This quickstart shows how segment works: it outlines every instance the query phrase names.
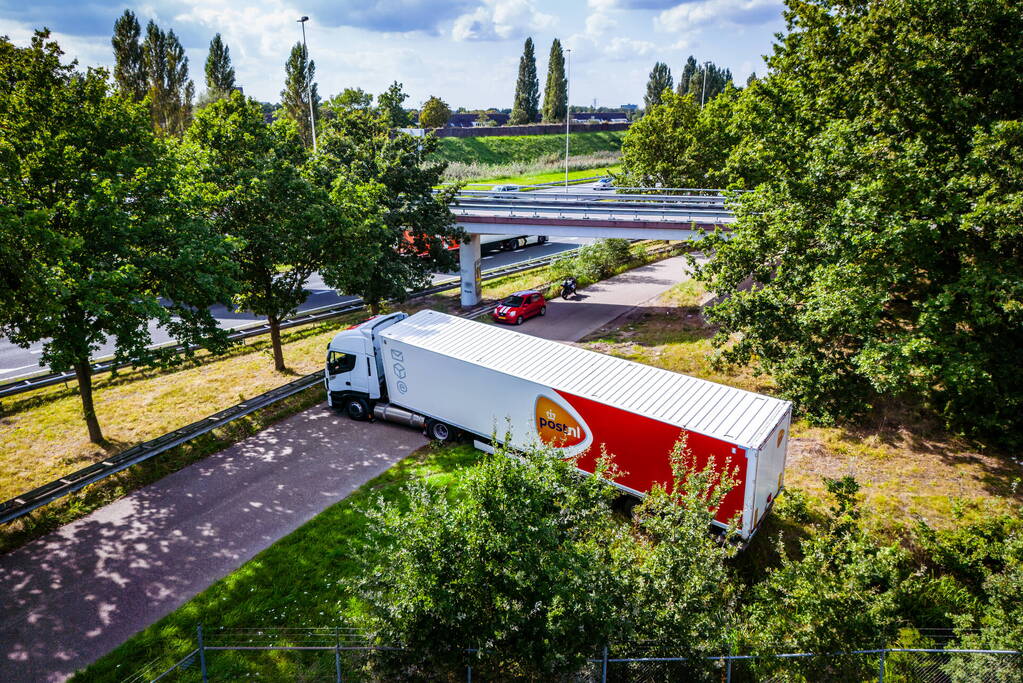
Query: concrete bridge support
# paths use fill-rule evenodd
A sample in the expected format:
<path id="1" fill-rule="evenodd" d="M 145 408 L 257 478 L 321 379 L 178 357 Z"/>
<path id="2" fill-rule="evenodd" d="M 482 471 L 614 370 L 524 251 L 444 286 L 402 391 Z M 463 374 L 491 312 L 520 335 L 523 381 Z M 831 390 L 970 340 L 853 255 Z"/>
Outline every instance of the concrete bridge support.
<path id="1" fill-rule="evenodd" d="M 461 243 L 459 250 L 460 273 L 461 283 L 461 307 L 466 308 L 478 305 L 481 299 L 481 252 L 480 235 L 475 233 L 469 233 L 465 242 Z"/>

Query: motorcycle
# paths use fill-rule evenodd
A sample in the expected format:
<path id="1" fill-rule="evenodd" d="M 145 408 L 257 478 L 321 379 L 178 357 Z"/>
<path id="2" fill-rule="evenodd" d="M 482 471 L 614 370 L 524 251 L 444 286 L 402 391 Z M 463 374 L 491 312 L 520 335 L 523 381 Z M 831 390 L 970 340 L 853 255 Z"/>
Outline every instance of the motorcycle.
<path id="1" fill-rule="evenodd" d="M 577 289 L 577 284 L 575 278 L 567 278 L 562 284 L 562 297 L 567 300 L 571 296 L 575 296 Z"/>

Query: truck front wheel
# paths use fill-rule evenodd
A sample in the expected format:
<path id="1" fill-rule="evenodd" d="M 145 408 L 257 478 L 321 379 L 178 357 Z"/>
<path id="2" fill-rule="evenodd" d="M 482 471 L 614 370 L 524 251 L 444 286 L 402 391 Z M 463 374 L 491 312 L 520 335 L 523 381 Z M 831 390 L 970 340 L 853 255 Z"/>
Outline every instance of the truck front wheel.
<path id="1" fill-rule="evenodd" d="M 455 429 L 442 422 L 431 420 L 427 425 L 427 434 L 429 438 L 441 442 L 449 442 L 454 440 L 456 435 Z"/>
<path id="2" fill-rule="evenodd" d="M 350 397 L 345 400 L 344 407 L 345 414 L 351 419 L 357 421 L 365 421 L 369 419 L 370 413 L 368 404 L 364 399 L 356 397 Z"/>

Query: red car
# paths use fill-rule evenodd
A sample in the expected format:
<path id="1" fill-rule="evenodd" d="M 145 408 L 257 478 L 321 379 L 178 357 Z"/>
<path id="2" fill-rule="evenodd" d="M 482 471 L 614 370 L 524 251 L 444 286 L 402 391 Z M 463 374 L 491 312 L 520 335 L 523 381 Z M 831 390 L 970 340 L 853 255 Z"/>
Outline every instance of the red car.
<path id="1" fill-rule="evenodd" d="M 546 302 L 542 294 L 535 290 L 526 290 L 514 293 L 503 300 L 496 306 L 491 315 L 494 321 L 517 324 L 522 324 L 527 318 L 546 315 Z"/>

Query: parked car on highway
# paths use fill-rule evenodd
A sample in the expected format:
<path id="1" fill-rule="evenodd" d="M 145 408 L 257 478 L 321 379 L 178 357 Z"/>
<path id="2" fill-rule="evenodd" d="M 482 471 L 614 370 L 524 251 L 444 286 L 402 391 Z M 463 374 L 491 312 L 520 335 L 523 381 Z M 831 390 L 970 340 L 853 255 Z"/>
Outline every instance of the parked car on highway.
<path id="1" fill-rule="evenodd" d="M 524 290 L 508 296 L 497 305 L 491 314 L 494 321 L 520 325 L 528 318 L 536 316 L 542 316 L 546 314 L 546 302 L 542 294 L 535 290 Z"/>
<path id="2" fill-rule="evenodd" d="M 593 189 L 597 191 L 614 190 L 614 186 L 612 178 L 608 177 L 603 177 L 594 185 Z"/>
<path id="3" fill-rule="evenodd" d="M 493 186 L 491 191 L 496 192 L 510 192 L 519 191 L 519 186 L 514 184 L 503 184 Z"/>

